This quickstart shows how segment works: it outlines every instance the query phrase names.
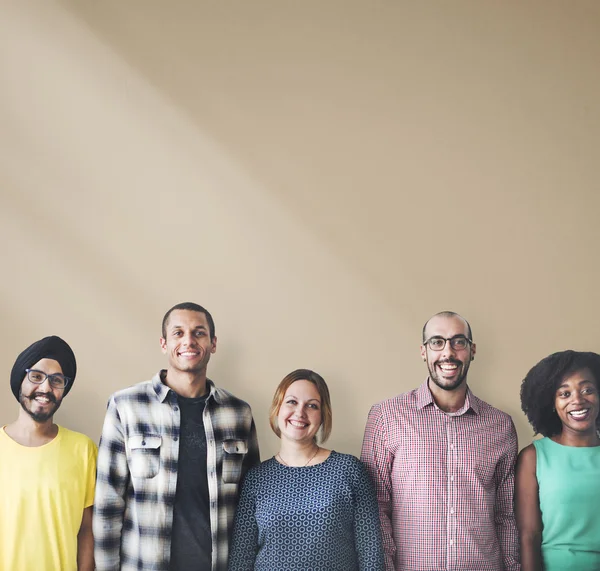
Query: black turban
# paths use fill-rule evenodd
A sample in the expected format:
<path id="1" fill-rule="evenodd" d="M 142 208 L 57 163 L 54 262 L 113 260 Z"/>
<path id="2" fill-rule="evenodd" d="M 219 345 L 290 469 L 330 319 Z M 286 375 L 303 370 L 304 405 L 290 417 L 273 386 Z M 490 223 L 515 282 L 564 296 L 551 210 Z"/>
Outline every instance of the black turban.
<path id="1" fill-rule="evenodd" d="M 10 382 L 12 391 L 18 401 L 20 388 L 26 374 L 25 370 L 32 367 L 36 363 L 44 358 L 56 360 L 61 366 L 64 376 L 68 377 L 70 380 L 67 386 L 64 390 L 64 397 L 68 393 L 73 385 L 75 378 L 77 369 L 75 356 L 70 346 L 58 336 L 48 336 L 34 343 L 24 350 L 17 358 L 11 372 Z"/>

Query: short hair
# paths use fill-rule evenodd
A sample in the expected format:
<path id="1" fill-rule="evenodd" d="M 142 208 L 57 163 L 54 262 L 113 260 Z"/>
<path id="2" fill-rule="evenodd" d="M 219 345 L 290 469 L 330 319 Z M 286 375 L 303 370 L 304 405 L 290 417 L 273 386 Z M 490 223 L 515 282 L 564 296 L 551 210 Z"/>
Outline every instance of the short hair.
<path id="1" fill-rule="evenodd" d="M 444 317 L 449 318 L 454 317 L 458 317 L 465 321 L 467 328 L 468 336 L 469 340 L 473 340 L 472 330 L 470 325 L 468 321 L 461 315 L 455 312 L 446 310 L 437 313 L 428 319 L 425 323 L 422 330 L 422 341 L 424 344 L 427 340 L 426 335 L 426 328 L 428 324 L 433 318 L 438 317 Z"/>
<path id="2" fill-rule="evenodd" d="M 288 389 L 295 381 L 302 380 L 306 380 L 313 383 L 316 387 L 321 400 L 321 424 L 320 441 L 325 442 L 330 435 L 332 428 L 332 411 L 329 390 L 325 381 L 318 373 L 308 369 L 297 369 L 285 376 L 276 389 L 270 408 L 269 417 L 270 425 L 274 433 L 281 438 L 281 432 L 278 425 L 278 415 L 285 395 Z"/>
<path id="3" fill-rule="evenodd" d="M 215 336 L 215 328 L 214 321 L 208 310 L 198 304 L 191 302 L 182 302 L 169 309 L 164 316 L 162 322 L 162 337 L 166 340 L 166 327 L 171 313 L 176 310 L 185 310 L 198 312 L 204 314 L 208 323 L 210 339 L 213 340 Z"/>
<path id="4" fill-rule="evenodd" d="M 556 391 L 565 378 L 578 371 L 587 368 L 592 372 L 597 389 L 600 389 L 600 355 L 592 352 L 581 352 L 570 350 L 567 350 L 551 354 L 540 361 L 530 370 L 522 381 L 520 393 L 522 410 L 526 415 L 536 434 L 549 437 L 562 433 L 562 423 L 554 408 Z M 596 424 L 600 429 L 600 414 Z"/>

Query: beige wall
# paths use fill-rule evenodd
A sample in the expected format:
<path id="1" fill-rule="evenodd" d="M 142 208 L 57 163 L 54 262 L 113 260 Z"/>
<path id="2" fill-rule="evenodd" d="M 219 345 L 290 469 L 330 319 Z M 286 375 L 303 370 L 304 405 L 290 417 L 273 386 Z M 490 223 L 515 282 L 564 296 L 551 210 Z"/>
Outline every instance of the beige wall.
<path id="1" fill-rule="evenodd" d="M 207 305 L 216 319 L 219 341 L 210 376 L 253 405 L 264 457 L 275 452 L 276 440 L 267 425 L 267 407 L 277 382 L 294 367 L 310 367 L 322 373 L 331 386 L 334 409 L 333 448 L 358 454 L 368 408 L 373 402 L 417 386 L 426 374 L 419 356 L 420 328 L 429 315 L 446 308 L 463 313 L 472 323 L 479 351 L 469 379 L 476 393 L 514 416 L 522 446 L 533 436 L 519 407 L 519 382 L 535 361 L 560 348 L 598 350 L 600 307 L 598 300 L 600 97 L 600 4 L 596 0 L 310 1 L 304 2 L 264 1 L 0 0 L 0 241 L 1 245 L 0 316 L 2 320 L 0 421 L 10 422 L 18 411 L 7 381 L 16 355 L 35 338 L 58 333 L 73 345 L 80 366 L 77 381 L 57 421 L 98 438 L 109 393 L 149 377 L 164 363 L 158 342 L 161 316 L 172 304 L 189 299 Z"/>

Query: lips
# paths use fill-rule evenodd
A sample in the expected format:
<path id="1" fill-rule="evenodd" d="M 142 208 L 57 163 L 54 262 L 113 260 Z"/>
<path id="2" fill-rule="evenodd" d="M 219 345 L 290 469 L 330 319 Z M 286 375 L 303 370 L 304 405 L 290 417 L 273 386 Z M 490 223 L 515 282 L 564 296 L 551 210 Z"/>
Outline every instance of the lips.
<path id="1" fill-rule="evenodd" d="M 460 364 L 455 361 L 443 361 L 437 363 L 437 367 L 444 373 L 448 374 L 452 374 L 458 371 Z"/>
<path id="2" fill-rule="evenodd" d="M 38 402 L 38 403 L 43 405 L 51 403 L 56 403 L 56 400 L 53 395 L 49 394 L 34 393 L 34 394 L 28 397 L 30 400 Z"/>
<path id="3" fill-rule="evenodd" d="M 190 359 L 198 357 L 200 354 L 200 352 L 194 351 L 181 351 L 183 352 L 178 352 L 178 356 Z"/>
<path id="4" fill-rule="evenodd" d="M 589 415 L 589 409 L 582 409 L 578 410 L 573 410 L 568 412 L 568 415 L 575 420 L 586 420 Z"/>

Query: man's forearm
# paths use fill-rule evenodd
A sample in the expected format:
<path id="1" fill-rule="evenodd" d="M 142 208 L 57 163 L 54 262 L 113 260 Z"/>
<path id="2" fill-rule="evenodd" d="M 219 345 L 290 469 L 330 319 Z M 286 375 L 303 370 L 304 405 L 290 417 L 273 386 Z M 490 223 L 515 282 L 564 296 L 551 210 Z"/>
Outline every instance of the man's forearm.
<path id="1" fill-rule="evenodd" d="M 77 565 L 78 571 L 94 571 L 94 540 L 92 528 L 92 507 L 90 506 L 83 511 L 82 523 L 77 538 Z"/>

